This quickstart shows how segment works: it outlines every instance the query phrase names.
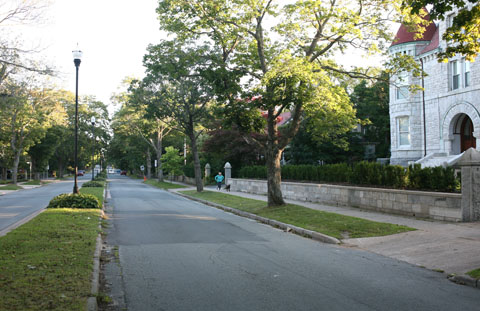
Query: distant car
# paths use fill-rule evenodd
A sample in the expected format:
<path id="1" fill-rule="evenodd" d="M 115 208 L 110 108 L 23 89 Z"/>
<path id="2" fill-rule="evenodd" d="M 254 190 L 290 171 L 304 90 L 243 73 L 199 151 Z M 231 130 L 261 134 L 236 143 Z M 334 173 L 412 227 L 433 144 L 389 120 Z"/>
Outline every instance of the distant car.
<path id="1" fill-rule="evenodd" d="M 120 175 L 125 175 L 126 176 L 127 175 L 127 171 L 122 171 L 121 170 Z"/>
<path id="2" fill-rule="evenodd" d="M 77 172 L 77 176 L 84 176 L 84 171 L 80 170 Z"/>

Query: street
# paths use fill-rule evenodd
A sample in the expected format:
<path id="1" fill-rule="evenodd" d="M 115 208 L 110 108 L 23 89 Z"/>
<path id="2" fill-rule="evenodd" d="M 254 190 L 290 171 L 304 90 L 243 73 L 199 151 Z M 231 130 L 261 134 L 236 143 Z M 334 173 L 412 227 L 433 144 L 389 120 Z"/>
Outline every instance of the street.
<path id="1" fill-rule="evenodd" d="M 59 181 L 48 184 L 38 188 L 21 190 L 1 196 L 0 197 L 0 232 L 6 229 L 25 218 L 45 208 L 54 196 L 64 193 L 69 193 L 73 191 L 73 179 L 66 181 Z M 91 176 L 78 177 L 79 186 L 80 188 L 82 182 L 90 180 Z"/>
<path id="2" fill-rule="evenodd" d="M 476 289 L 451 283 L 442 274 L 368 252 L 324 244 L 292 234 L 188 200 L 171 193 L 143 184 L 139 181 L 116 175 L 109 175 L 111 198 L 108 203 L 111 216 L 106 248 L 117 253 L 118 258 L 107 263 L 104 268 L 104 276 L 110 292 L 105 293 L 115 300 L 117 309 L 143 310 L 447 310 L 476 309 L 480 303 L 480 292 Z"/>

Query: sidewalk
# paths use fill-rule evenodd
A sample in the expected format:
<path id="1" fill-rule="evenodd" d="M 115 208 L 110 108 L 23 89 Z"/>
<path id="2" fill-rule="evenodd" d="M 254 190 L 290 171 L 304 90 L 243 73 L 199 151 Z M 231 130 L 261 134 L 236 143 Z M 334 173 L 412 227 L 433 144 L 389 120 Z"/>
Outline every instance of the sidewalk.
<path id="1" fill-rule="evenodd" d="M 329 206 L 315 203 L 287 200 L 286 202 L 314 209 L 361 218 L 375 221 L 409 226 L 418 230 L 414 231 L 381 237 L 346 239 L 342 240 L 342 247 L 359 248 L 433 270 L 443 271 L 447 274 L 463 274 L 474 269 L 480 268 L 480 222 L 470 223 L 450 223 L 418 219 L 363 210 L 357 208 Z M 250 194 L 231 190 L 228 194 L 259 200 L 268 201 L 266 196 Z M 180 189 L 169 190 L 174 192 L 186 190 L 194 190 L 195 187 Z M 206 186 L 204 190 L 219 191 L 214 187 Z"/>
<path id="2" fill-rule="evenodd" d="M 17 183 L 17 185 L 22 187 L 22 189 L 14 190 L 4 190 L 0 189 L 0 196 L 14 192 L 21 190 L 25 190 L 37 188 L 42 186 L 45 184 L 37 185 L 25 185 L 26 182 L 21 182 Z M 58 180 L 54 179 L 42 179 L 41 182 L 46 182 L 50 183 L 59 182 Z M 5 185 L 0 185 L 0 187 L 3 186 Z"/>

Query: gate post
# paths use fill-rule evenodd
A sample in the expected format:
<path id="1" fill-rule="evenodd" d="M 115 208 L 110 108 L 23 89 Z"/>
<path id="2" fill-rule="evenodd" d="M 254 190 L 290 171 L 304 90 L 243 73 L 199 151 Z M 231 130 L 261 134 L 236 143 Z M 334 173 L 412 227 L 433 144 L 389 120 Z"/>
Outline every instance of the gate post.
<path id="1" fill-rule="evenodd" d="M 229 183 L 230 178 L 231 180 L 231 171 L 232 167 L 230 163 L 228 162 L 227 161 L 224 167 L 225 171 L 225 185 L 228 185 Z"/>
<path id="2" fill-rule="evenodd" d="M 473 148 L 469 148 L 462 156 L 457 163 L 461 167 L 462 195 L 462 201 L 461 205 L 462 211 L 462 221 L 475 221 L 480 220 L 480 152 Z"/>

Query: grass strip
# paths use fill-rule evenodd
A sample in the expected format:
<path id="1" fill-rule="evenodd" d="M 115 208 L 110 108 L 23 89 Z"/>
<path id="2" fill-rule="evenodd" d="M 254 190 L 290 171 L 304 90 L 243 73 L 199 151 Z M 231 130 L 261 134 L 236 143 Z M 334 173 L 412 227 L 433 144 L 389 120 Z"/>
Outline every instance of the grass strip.
<path id="1" fill-rule="evenodd" d="M 39 180 L 33 180 L 23 183 L 23 185 L 40 185 L 43 183 Z"/>
<path id="2" fill-rule="evenodd" d="M 163 189 L 173 189 L 188 188 L 185 186 L 176 184 L 168 182 L 158 182 L 157 180 L 151 179 L 149 179 L 144 182 L 144 183 Z"/>
<path id="3" fill-rule="evenodd" d="M 417 230 L 406 226 L 377 222 L 349 216 L 311 209 L 298 205 L 288 204 L 284 206 L 271 208 L 267 206 L 266 202 L 252 199 L 245 198 L 218 192 L 206 191 L 199 193 L 195 191 L 181 191 L 181 193 L 197 198 L 234 208 L 264 217 L 325 234 L 340 239 L 348 237 L 353 238 L 369 237 L 390 235 L 408 231 Z"/>
<path id="4" fill-rule="evenodd" d="M 473 270 L 466 273 L 467 275 L 471 276 L 471 277 L 476 279 L 480 279 L 480 268 Z"/>
<path id="5" fill-rule="evenodd" d="M 0 187 L 0 190 L 17 190 L 24 189 L 20 186 L 16 185 L 11 184 L 13 185 L 8 185 Z"/>
<path id="6" fill-rule="evenodd" d="M 50 209 L 42 213 L 32 220 L 0 238 L 0 310 L 84 310 L 87 298 L 90 294 L 93 265 L 93 256 L 97 238 L 100 210 L 70 209 Z"/>
<path id="7" fill-rule="evenodd" d="M 89 194 L 93 195 L 97 197 L 100 203 L 100 206 L 103 206 L 103 200 L 104 188 L 98 187 L 83 187 L 79 189 L 79 192 L 85 194 Z"/>

